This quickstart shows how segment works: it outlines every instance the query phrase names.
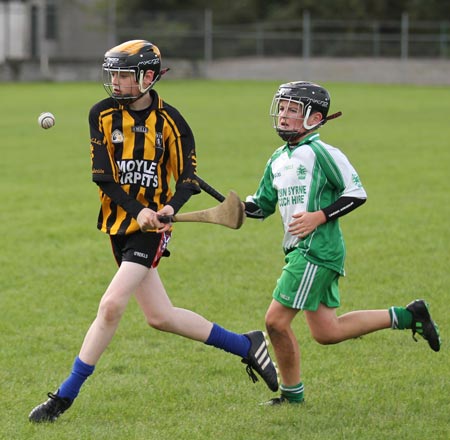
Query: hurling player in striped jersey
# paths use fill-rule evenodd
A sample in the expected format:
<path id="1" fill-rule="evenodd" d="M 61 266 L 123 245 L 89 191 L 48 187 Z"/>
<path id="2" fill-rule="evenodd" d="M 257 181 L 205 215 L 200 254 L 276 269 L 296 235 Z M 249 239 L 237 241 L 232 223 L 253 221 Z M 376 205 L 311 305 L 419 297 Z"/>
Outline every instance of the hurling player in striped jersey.
<path id="1" fill-rule="evenodd" d="M 245 200 L 245 209 L 248 217 L 263 219 L 274 213 L 277 206 L 281 215 L 284 229 L 283 247 L 285 255 L 285 265 L 273 291 L 273 298 L 266 314 L 266 326 L 274 349 L 281 380 L 281 396 L 270 399 L 266 404 L 300 403 L 304 401 L 304 387 L 301 374 L 299 344 L 292 328 L 292 322 L 299 312 L 303 311 L 312 336 L 319 344 L 334 344 L 382 329 L 412 329 L 413 337 L 417 333 L 423 337 L 434 351 L 439 351 L 441 342 L 437 325 L 431 319 L 427 303 L 421 299 L 413 301 L 405 307 L 393 307 L 377 310 L 363 310 L 337 315 L 337 309 L 340 305 L 338 281 L 344 274 L 345 246 L 338 219 L 362 205 L 366 200 L 366 193 L 356 171 L 347 158 L 340 150 L 322 141 L 317 131 L 327 120 L 336 118 L 340 113 L 329 116 L 330 96 L 327 90 L 319 85 L 303 80 L 280 85 L 272 100 L 270 114 L 273 120 L 273 126 L 284 142 L 272 155 L 268 161 L 256 192 Z"/>
<path id="2" fill-rule="evenodd" d="M 264 333 L 258 330 L 240 334 L 229 331 L 189 310 L 172 305 L 157 271 L 161 258 L 169 256 L 167 248 L 173 224 L 160 223 L 158 215 L 170 216 L 176 213 L 192 195 L 201 192 L 196 177 L 196 155 L 194 137 L 186 121 L 176 109 L 161 99 L 153 87 L 165 71 L 161 69 L 161 58 L 159 48 L 146 40 L 132 40 L 115 47 L 106 52 L 103 65 L 104 87 L 110 96 L 94 105 L 89 114 L 91 140 L 92 180 L 98 185 L 101 204 L 97 228 L 109 235 L 114 256 L 119 268 L 100 301 L 97 316 L 88 331 L 70 374 L 54 393 L 48 393 L 48 400 L 35 407 L 28 416 L 31 422 L 53 422 L 70 407 L 113 337 L 130 298 L 134 295 L 149 325 L 159 330 L 172 333 L 210 345 L 241 357 L 250 378 L 255 382 L 258 374 L 272 391 L 278 390 L 277 372 L 268 352 Z M 152 372 L 151 364 L 158 360 L 141 358 L 148 366 L 150 380 L 159 380 Z M 173 194 L 170 184 L 173 178 Z M 135 391 L 142 393 L 146 389 L 140 389 Z"/>

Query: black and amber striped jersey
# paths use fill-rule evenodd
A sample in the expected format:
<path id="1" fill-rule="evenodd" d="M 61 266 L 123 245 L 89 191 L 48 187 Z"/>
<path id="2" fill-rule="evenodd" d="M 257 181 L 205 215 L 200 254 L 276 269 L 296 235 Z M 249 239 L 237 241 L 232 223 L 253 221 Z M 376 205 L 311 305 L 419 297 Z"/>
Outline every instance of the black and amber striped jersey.
<path id="1" fill-rule="evenodd" d="M 119 104 L 112 98 L 105 99 L 92 106 L 89 115 L 91 150 L 92 178 L 99 186 L 101 205 L 98 221 L 98 229 L 111 235 L 132 233 L 139 230 L 139 226 L 135 218 L 139 210 L 125 209 L 127 206 L 119 200 L 114 200 L 102 190 L 101 185 L 113 182 L 122 188 L 127 198 L 139 206 L 146 207 L 156 211 L 168 203 L 174 207 L 175 212 L 183 205 L 192 194 L 201 192 L 195 178 L 196 168 L 196 157 L 194 136 L 189 126 L 178 110 L 163 101 L 154 90 L 150 90 L 153 104 L 147 109 L 135 112 Z M 170 185 L 173 176 L 174 185 Z"/>

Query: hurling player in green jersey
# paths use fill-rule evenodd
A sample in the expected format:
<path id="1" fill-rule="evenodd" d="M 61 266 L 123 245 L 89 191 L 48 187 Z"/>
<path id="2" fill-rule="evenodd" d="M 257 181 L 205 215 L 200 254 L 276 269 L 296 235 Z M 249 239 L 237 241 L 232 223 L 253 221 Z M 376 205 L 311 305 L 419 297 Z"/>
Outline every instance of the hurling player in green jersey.
<path id="1" fill-rule="evenodd" d="M 285 253 L 285 265 L 273 291 L 273 298 L 266 314 L 266 326 L 274 349 L 281 378 L 281 396 L 270 400 L 265 404 L 300 403 L 304 401 L 304 387 L 301 374 L 299 345 L 292 328 L 292 322 L 299 312 L 303 311 L 312 336 L 319 344 L 334 344 L 382 329 L 412 329 L 413 336 L 417 333 L 427 340 L 433 351 L 439 351 L 441 342 L 437 325 L 431 319 L 427 303 L 422 299 L 413 301 L 405 307 L 393 307 L 384 309 L 355 311 L 338 316 L 336 312 L 340 304 L 338 280 L 344 273 L 345 246 L 338 218 L 349 213 L 366 202 L 366 193 L 356 171 L 347 158 L 340 150 L 322 141 L 317 130 L 328 120 L 340 115 L 327 116 L 330 105 L 330 96 L 327 90 L 316 84 L 303 81 L 281 84 L 273 98 L 270 112 L 274 128 L 285 143 L 274 152 L 268 161 L 256 192 L 245 200 L 247 217 L 264 219 L 275 212 L 277 205 L 281 215 L 284 228 L 283 248 Z"/>

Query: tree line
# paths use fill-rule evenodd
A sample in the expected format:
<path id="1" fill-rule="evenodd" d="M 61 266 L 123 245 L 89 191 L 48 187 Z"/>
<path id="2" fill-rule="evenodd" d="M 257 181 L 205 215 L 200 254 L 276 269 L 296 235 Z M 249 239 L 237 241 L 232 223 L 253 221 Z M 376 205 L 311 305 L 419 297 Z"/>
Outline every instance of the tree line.
<path id="1" fill-rule="evenodd" d="M 239 0 L 235 1 L 225 0 L 211 0 L 207 2 L 198 0 L 146 0 L 116 0 L 118 15 L 131 17 L 139 11 L 147 12 L 162 11 L 203 10 L 207 8 L 213 12 L 214 20 L 217 24 L 242 23 L 249 23 L 286 20 L 301 16 L 307 10 L 315 19 L 364 20 L 377 20 L 382 21 L 399 20 L 403 13 L 408 13 L 410 20 L 425 21 L 450 21 L 450 0 L 282 0 Z"/>

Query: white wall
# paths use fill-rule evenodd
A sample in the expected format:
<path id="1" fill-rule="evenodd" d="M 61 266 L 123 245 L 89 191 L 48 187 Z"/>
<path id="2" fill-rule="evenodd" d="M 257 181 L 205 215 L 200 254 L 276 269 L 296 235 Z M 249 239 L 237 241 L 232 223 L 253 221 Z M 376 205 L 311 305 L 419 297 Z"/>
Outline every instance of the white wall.
<path id="1" fill-rule="evenodd" d="M 18 1 L 10 1 L 12 2 L 0 3 L 0 64 L 6 59 L 22 59 L 28 56 L 27 42 L 29 41 L 29 27 L 28 8 L 26 4 Z"/>

